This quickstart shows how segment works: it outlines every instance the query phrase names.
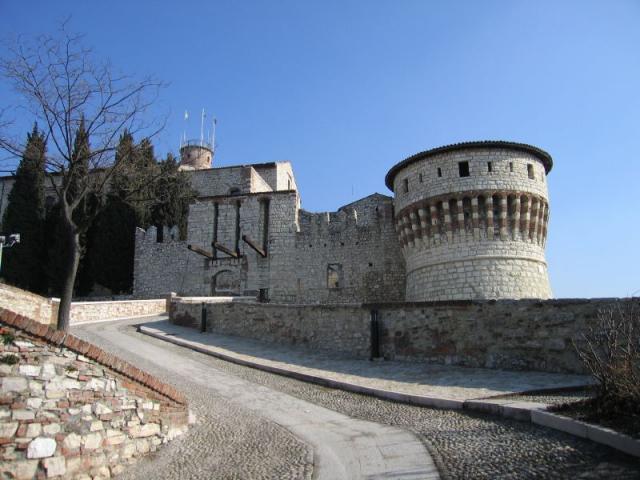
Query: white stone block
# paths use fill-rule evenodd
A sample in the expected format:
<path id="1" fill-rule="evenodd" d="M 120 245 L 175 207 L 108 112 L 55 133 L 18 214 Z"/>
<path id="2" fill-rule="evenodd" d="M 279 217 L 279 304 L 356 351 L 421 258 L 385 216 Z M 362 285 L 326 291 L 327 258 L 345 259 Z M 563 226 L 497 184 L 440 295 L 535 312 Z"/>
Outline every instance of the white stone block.
<path id="1" fill-rule="evenodd" d="M 21 375 L 36 377 L 40 375 L 40 373 L 41 367 L 37 365 L 20 365 L 20 366 L 19 370 Z"/>
<path id="2" fill-rule="evenodd" d="M 27 451 L 27 458 L 31 459 L 38 458 L 42 458 L 51 457 L 55 452 L 57 444 L 55 440 L 51 438 L 40 437 L 33 439 L 29 444 Z"/>
<path id="3" fill-rule="evenodd" d="M 43 464 L 46 470 L 47 477 L 61 476 L 66 473 L 66 461 L 64 457 L 60 456 L 58 457 L 54 457 L 43 460 Z"/>
<path id="4" fill-rule="evenodd" d="M 21 377 L 4 377 L 2 380 L 1 394 L 2 393 L 20 392 L 27 389 L 28 383 L 26 379 Z"/>

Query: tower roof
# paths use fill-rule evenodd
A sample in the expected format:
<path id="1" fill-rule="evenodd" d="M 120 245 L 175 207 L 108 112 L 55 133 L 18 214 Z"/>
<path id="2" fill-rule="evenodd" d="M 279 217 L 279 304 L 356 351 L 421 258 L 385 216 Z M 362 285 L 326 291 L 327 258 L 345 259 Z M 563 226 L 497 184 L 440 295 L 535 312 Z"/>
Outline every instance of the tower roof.
<path id="1" fill-rule="evenodd" d="M 472 141 L 453 144 L 438 147 L 415 154 L 403 160 L 392 167 L 385 177 L 385 185 L 393 192 L 393 181 L 396 175 L 400 170 L 417 161 L 429 158 L 436 155 L 465 149 L 488 148 L 498 148 L 514 150 L 518 150 L 535 155 L 543 163 L 547 175 L 552 168 L 553 164 L 552 158 L 549 153 L 537 147 L 527 144 L 507 141 L 493 140 L 486 140 L 482 141 Z"/>

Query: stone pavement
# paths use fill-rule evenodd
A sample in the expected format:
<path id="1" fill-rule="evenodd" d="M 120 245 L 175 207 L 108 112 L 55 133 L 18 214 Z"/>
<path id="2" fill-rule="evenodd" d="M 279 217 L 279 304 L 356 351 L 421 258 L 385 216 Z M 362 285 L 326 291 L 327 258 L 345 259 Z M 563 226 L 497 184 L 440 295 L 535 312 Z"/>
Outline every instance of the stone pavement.
<path id="1" fill-rule="evenodd" d="M 439 474 L 424 445 L 415 434 L 397 427 L 354 418 L 267 387 L 255 384 L 211 366 L 204 362 L 162 345 L 155 344 L 148 338 L 122 328 L 128 324 L 135 323 L 135 319 L 122 322 L 97 324 L 79 329 L 74 328 L 74 332 L 109 349 L 114 347 L 127 358 L 132 355 L 150 364 L 160 366 L 172 376 L 187 379 L 228 402 L 284 428 L 311 447 L 313 458 L 313 479 L 380 479 L 385 478 L 420 479 L 439 479 Z M 205 478 L 206 472 L 194 470 L 194 475 L 186 475 L 181 471 L 176 471 L 170 478 Z M 256 472 L 243 478 L 282 478 L 263 472 Z M 210 439 L 216 436 L 216 424 L 211 424 Z M 189 443 L 189 432 L 184 440 Z M 241 415 L 237 415 L 237 420 L 242 421 Z M 246 452 L 248 458 L 254 452 Z M 193 448 L 202 446 L 194 443 Z"/>
<path id="2" fill-rule="evenodd" d="M 401 361 L 372 361 L 345 357 L 331 352 L 310 351 L 300 347 L 279 345 L 261 342 L 246 338 L 209 333 L 202 333 L 195 329 L 171 324 L 164 316 L 154 321 L 146 321 L 139 326 L 141 332 L 206 353 L 247 365 L 253 365 L 298 378 L 315 381 L 322 384 L 339 387 L 343 384 L 357 387 L 351 390 L 374 394 L 382 392 L 388 395 L 375 395 L 390 399 L 407 400 L 413 403 L 454 408 L 461 408 L 464 401 L 520 392 L 578 386 L 591 383 L 587 376 L 538 372 L 510 371 L 439 365 Z M 427 402 L 412 401 L 421 398 L 427 398 Z"/>

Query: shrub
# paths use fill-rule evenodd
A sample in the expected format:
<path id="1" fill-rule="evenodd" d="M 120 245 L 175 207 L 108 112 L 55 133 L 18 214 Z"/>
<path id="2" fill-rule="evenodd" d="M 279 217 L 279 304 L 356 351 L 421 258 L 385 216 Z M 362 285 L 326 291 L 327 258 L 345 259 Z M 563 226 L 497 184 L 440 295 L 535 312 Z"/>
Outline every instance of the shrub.
<path id="1" fill-rule="evenodd" d="M 8 354 L 1 357 L 0 358 L 0 363 L 10 365 L 14 365 L 18 363 L 20 358 L 16 355 L 10 354 Z"/>
<path id="2" fill-rule="evenodd" d="M 5 345 L 9 345 L 13 342 L 15 338 L 13 334 L 6 332 L 8 333 L 4 333 L 1 335 L 3 344 Z"/>
<path id="3" fill-rule="evenodd" d="M 636 302 L 618 302 L 598 312 L 596 325 L 590 328 L 574 343 L 577 353 L 587 369 L 597 381 L 598 390 L 597 399 L 602 407 L 606 405 L 616 408 L 621 408 L 625 405 L 640 405 L 640 304 Z"/>

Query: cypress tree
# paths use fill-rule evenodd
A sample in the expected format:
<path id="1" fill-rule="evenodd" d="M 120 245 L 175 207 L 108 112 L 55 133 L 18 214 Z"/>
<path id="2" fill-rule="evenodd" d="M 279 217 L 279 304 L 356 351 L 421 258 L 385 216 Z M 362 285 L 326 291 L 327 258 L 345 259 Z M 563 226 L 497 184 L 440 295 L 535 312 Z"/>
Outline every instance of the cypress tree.
<path id="1" fill-rule="evenodd" d="M 173 155 L 169 154 L 166 159 L 159 164 L 160 168 L 160 174 L 155 185 L 155 201 L 151 209 L 152 224 L 156 225 L 157 227 L 166 226 L 172 227 L 178 225 L 181 239 L 186 238 L 189 205 L 195 197 L 196 193 L 191 186 L 190 180 L 186 173 L 178 170 L 179 165 Z"/>
<path id="2" fill-rule="evenodd" d="M 3 230 L 9 234 L 18 232 L 21 236 L 21 242 L 10 248 L 4 250 L 4 256 L 2 266 L 2 274 L 7 281 L 21 288 L 27 289 L 41 294 L 45 288 L 43 263 L 45 248 L 43 240 L 43 224 L 45 211 L 44 202 L 44 189 L 46 142 L 44 136 L 38 129 L 36 124 L 28 135 L 26 145 L 19 165 L 16 172 L 14 185 L 8 197 L 8 202 L 3 221 Z"/>
<path id="3" fill-rule="evenodd" d="M 68 262 L 67 257 L 72 254 L 61 225 L 61 209 L 57 206 L 47 212 L 46 228 L 48 237 L 47 262 L 46 271 L 50 292 L 55 295 L 61 295 L 62 291 L 61 279 L 64 278 L 64 269 Z M 80 236 L 80 261 L 75 283 L 76 294 L 85 295 L 89 293 L 94 284 L 93 271 L 85 260 L 87 248 L 87 232 L 91 225 L 92 212 L 97 206 L 99 199 L 91 195 L 87 195 L 73 213 L 73 218 Z M 79 159 L 75 164 L 69 180 L 69 186 L 66 195 L 69 202 L 73 202 L 86 186 L 86 182 L 92 181 L 89 175 L 89 160 L 92 155 L 84 119 L 81 120 L 75 135 L 74 142 L 73 157 Z"/>

